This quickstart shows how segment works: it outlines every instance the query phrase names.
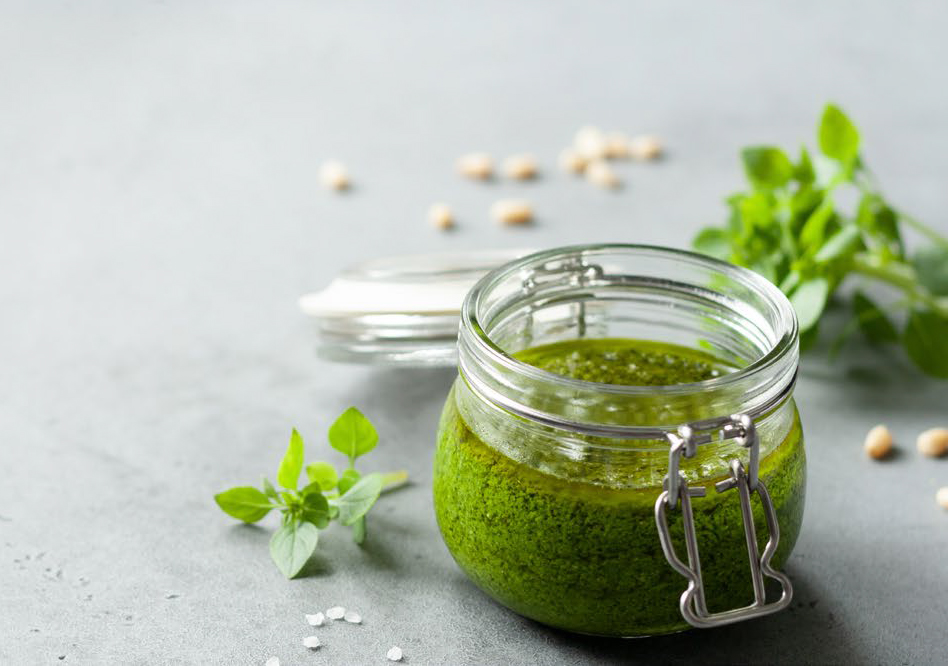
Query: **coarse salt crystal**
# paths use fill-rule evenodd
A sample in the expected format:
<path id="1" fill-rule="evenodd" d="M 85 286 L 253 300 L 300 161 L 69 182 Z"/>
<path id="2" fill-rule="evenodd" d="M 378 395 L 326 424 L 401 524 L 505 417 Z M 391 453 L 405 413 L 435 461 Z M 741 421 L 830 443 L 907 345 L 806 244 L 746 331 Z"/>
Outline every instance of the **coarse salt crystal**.
<path id="1" fill-rule="evenodd" d="M 330 608 L 326 612 L 326 617 L 332 620 L 338 620 L 343 618 L 346 612 L 344 607 L 338 606 Z"/>
<path id="2" fill-rule="evenodd" d="M 323 626 L 325 619 L 323 612 L 319 612 L 315 614 L 306 614 L 305 617 L 309 625 L 314 626 Z"/>
<path id="3" fill-rule="evenodd" d="M 344 621 L 355 624 L 360 624 L 362 621 L 361 615 L 356 612 L 352 611 L 348 611 L 344 613 Z"/>
<path id="4" fill-rule="evenodd" d="M 320 647 L 320 642 L 318 638 L 314 635 L 303 638 L 303 643 L 304 647 L 311 649 L 315 649 Z"/>
<path id="5" fill-rule="evenodd" d="M 398 646 L 394 646 L 389 649 L 386 655 L 387 659 L 394 662 L 401 661 L 403 654 L 402 650 Z"/>
<path id="6" fill-rule="evenodd" d="M 274 656 L 275 657 L 271 657 L 265 662 L 265 666 L 280 666 L 280 662 L 279 658 Z"/>

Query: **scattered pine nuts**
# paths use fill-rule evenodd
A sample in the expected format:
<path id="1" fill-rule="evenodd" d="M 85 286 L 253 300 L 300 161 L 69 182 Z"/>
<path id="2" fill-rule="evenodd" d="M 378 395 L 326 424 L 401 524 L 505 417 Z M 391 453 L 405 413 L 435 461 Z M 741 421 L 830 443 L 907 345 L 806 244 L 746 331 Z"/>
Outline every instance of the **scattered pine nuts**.
<path id="1" fill-rule="evenodd" d="M 558 162 L 561 168 L 566 172 L 578 174 L 583 172 L 587 165 L 588 160 L 573 148 L 567 148 L 562 151 L 559 156 Z"/>
<path id="2" fill-rule="evenodd" d="M 436 203 L 431 205 L 428 212 L 428 219 L 430 224 L 435 228 L 441 230 L 449 230 L 455 226 L 455 222 L 453 214 L 450 208 L 445 203 Z"/>
<path id="3" fill-rule="evenodd" d="M 864 449 L 869 457 L 878 460 L 886 457 L 892 451 L 893 439 L 892 434 L 886 426 L 881 424 L 874 427 L 868 432 L 864 442 Z"/>
<path id="4" fill-rule="evenodd" d="M 403 654 L 402 650 L 397 646 L 392 646 L 386 654 L 386 658 L 390 661 L 396 662 L 402 660 Z"/>
<path id="5" fill-rule="evenodd" d="M 490 214 L 496 222 L 504 226 L 524 226 L 530 224 L 533 219 L 533 211 L 529 202 L 522 200 L 505 199 L 495 202 L 490 209 Z"/>
<path id="6" fill-rule="evenodd" d="M 927 456 L 934 457 L 938 457 L 948 453 L 948 428 L 931 428 L 918 435 L 917 442 L 917 448 L 919 452 Z"/>
<path id="7" fill-rule="evenodd" d="M 337 161 L 327 161 L 320 167 L 320 178 L 324 185 L 331 189 L 339 191 L 347 189 L 351 184 L 349 175 L 345 166 L 341 163 Z"/>
<path id="8" fill-rule="evenodd" d="M 588 160 L 602 159 L 606 157 L 606 138 L 602 131 L 598 128 L 593 126 L 585 126 L 580 129 L 575 136 L 573 145 L 579 154 Z"/>
<path id="9" fill-rule="evenodd" d="M 361 624 L 362 620 L 361 616 L 359 613 L 352 611 L 346 611 L 343 618 L 346 622 L 354 624 Z"/>
<path id="10" fill-rule="evenodd" d="M 620 132 L 611 132 L 605 136 L 605 150 L 604 157 L 611 159 L 625 159 L 631 157 L 630 140 L 626 135 Z"/>
<path id="11" fill-rule="evenodd" d="M 946 486 L 938 489 L 936 493 L 936 501 L 943 509 L 948 509 L 948 486 Z"/>
<path id="12" fill-rule="evenodd" d="M 316 649 L 320 647 L 320 642 L 318 638 L 314 635 L 303 638 L 303 646 L 310 649 Z"/>
<path id="13" fill-rule="evenodd" d="M 493 160 L 487 153 L 473 153 L 462 156 L 458 161 L 457 167 L 460 174 L 466 177 L 478 180 L 489 180 L 493 175 Z"/>
<path id="14" fill-rule="evenodd" d="M 607 162 L 600 160 L 594 160 L 587 165 L 585 172 L 587 179 L 594 184 L 603 188 L 611 189 L 619 187 L 621 183 L 618 177 Z"/>
<path id="15" fill-rule="evenodd" d="M 278 657 L 274 656 L 269 658 L 268 658 L 266 662 L 265 661 L 265 666 L 280 666 L 280 661 Z"/>
<path id="16" fill-rule="evenodd" d="M 532 155 L 526 154 L 513 155 L 505 159 L 503 165 L 503 171 L 508 178 L 519 180 L 528 180 L 536 178 L 538 174 L 538 168 L 536 160 Z"/>
<path id="17" fill-rule="evenodd" d="M 628 145 L 629 156 L 637 160 L 652 160 L 658 158 L 663 153 L 663 146 L 660 140 L 656 137 L 648 135 L 642 135 L 632 138 Z"/>
<path id="18" fill-rule="evenodd" d="M 346 612 L 345 608 L 340 606 L 336 606 L 331 608 L 326 611 L 326 617 L 332 620 L 338 620 L 343 618 Z"/>
<path id="19" fill-rule="evenodd" d="M 319 612 L 315 614 L 306 614 L 305 617 L 308 624 L 312 626 L 323 626 L 325 619 L 323 612 Z"/>

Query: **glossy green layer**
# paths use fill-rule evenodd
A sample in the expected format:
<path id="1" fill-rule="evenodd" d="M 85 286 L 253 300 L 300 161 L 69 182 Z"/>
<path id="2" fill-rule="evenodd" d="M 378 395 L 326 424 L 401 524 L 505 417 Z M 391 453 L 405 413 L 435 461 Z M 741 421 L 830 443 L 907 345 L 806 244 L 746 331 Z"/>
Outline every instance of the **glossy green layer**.
<path id="1" fill-rule="evenodd" d="M 443 411 L 435 460 L 434 489 L 435 510 L 445 543 L 462 569 L 486 592 L 511 609 L 540 622 L 578 632 L 619 636 L 659 634 L 687 628 L 678 611 L 678 601 L 687 580 L 672 570 L 662 554 L 654 517 L 654 504 L 660 488 L 610 489 L 576 477 L 566 480 L 534 470 L 507 457 L 475 437 L 458 412 L 453 390 Z M 562 374 L 593 381 L 617 383 L 664 383 L 672 376 L 677 383 L 698 381 L 720 371 L 706 355 L 654 343 L 613 340 L 576 342 L 537 348 L 520 354 L 521 359 Z M 709 610 L 713 612 L 745 605 L 753 600 L 737 492 L 716 493 L 712 486 L 721 477 L 707 480 L 708 496 L 693 501 Z M 805 458 L 799 420 L 795 417 L 793 428 L 785 440 L 761 461 L 761 474 L 777 510 L 782 539 L 774 563 L 781 567 L 797 539 L 804 507 Z M 684 557 L 680 514 L 673 511 L 670 527 Z M 755 520 L 760 532 L 765 520 L 755 500 Z"/>

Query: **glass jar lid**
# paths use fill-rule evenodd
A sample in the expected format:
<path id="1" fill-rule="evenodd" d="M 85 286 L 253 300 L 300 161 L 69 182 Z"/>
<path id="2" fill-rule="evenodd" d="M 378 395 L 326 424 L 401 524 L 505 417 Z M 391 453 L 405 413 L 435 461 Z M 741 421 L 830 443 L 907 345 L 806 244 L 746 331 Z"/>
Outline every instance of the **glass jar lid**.
<path id="1" fill-rule="evenodd" d="M 457 363 L 457 339 L 461 306 L 468 291 L 485 273 L 530 253 L 531 249 L 420 254 L 375 259 L 346 268 L 323 290 L 303 295 L 299 300 L 300 309 L 315 322 L 317 333 L 317 354 L 324 359 L 340 362 L 423 367 L 452 367 Z"/>

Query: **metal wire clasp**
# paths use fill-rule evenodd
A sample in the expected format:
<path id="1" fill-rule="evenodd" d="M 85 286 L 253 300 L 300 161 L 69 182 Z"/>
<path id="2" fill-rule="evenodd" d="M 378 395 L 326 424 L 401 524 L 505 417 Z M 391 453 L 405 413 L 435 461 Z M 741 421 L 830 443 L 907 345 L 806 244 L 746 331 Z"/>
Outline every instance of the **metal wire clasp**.
<path id="1" fill-rule="evenodd" d="M 788 606 L 792 598 L 792 584 L 784 574 L 772 568 L 770 563 L 779 543 L 779 527 L 773 505 L 766 487 L 759 479 L 759 439 L 753 422 L 747 415 L 739 414 L 731 417 L 720 431 L 721 440 L 734 439 L 737 444 L 749 449 L 748 469 L 736 458 L 730 461 L 731 477 L 714 485 L 720 494 L 734 488 L 738 489 L 755 599 L 749 606 L 709 614 L 706 603 L 691 498 L 705 496 L 705 487 L 691 488 L 679 470 L 681 457 L 691 458 L 696 454 L 697 446 L 711 442 L 711 434 L 696 435 L 690 426 L 682 426 L 677 432 L 666 434 L 670 445 L 668 474 L 664 477 L 663 490 L 655 504 L 656 522 L 663 552 L 670 565 L 689 581 L 679 603 L 681 614 L 688 623 L 698 628 L 709 628 L 733 623 L 776 612 Z M 667 512 L 678 507 L 680 502 L 688 562 L 684 563 L 675 552 L 668 525 Z M 751 492 L 758 493 L 770 535 L 762 555 L 759 551 L 751 504 Z M 764 575 L 780 583 L 782 590 L 780 600 L 767 604 Z"/>

